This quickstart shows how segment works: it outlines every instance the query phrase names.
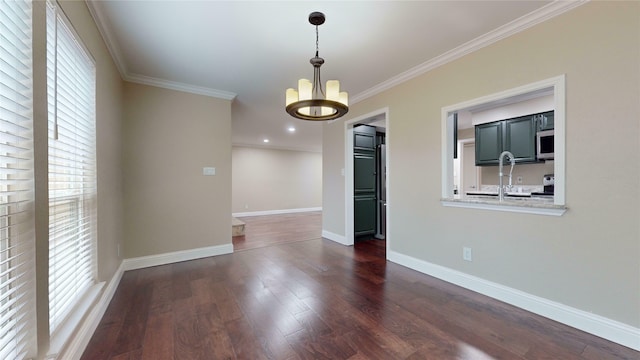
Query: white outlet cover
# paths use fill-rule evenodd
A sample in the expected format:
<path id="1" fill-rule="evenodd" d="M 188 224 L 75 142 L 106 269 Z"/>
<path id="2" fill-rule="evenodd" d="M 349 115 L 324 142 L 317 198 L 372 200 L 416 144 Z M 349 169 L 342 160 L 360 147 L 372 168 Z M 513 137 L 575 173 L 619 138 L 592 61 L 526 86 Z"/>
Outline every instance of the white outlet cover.
<path id="1" fill-rule="evenodd" d="M 471 248 L 467 247 L 463 247 L 463 260 L 468 261 L 472 261 L 472 252 Z"/>
<path id="2" fill-rule="evenodd" d="M 215 167 L 203 167 L 203 175 L 208 176 L 213 176 L 216 174 L 216 170 Z"/>

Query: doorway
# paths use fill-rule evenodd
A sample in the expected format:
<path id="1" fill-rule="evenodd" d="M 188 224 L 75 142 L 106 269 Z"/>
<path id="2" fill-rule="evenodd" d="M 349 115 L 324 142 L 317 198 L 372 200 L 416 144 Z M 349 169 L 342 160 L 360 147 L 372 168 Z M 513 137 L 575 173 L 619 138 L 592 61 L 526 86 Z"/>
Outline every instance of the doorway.
<path id="1" fill-rule="evenodd" d="M 458 141 L 459 151 L 458 150 L 460 165 L 459 176 L 460 179 L 459 194 L 463 199 L 466 193 L 479 190 L 479 184 L 480 176 L 479 169 L 475 164 L 475 143 L 474 139 L 467 139 Z"/>
<path id="2" fill-rule="evenodd" d="M 383 233 L 386 241 L 386 250 L 390 245 L 390 230 L 389 217 L 391 206 L 390 195 L 386 192 L 389 187 L 391 173 L 389 163 L 390 146 L 388 138 L 389 132 L 389 124 L 388 109 L 384 108 L 379 110 L 345 122 L 345 245 L 352 245 L 356 242 L 355 220 L 356 212 L 354 204 L 354 198 L 355 194 L 354 183 L 355 179 L 354 174 L 355 161 L 354 160 L 354 128 L 361 124 L 365 124 L 371 126 L 375 126 L 378 131 L 385 134 L 384 148 L 385 154 L 383 162 L 386 175 L 380 184 L 381 191 L 385 191 L 383 196 L 378 195 L 372 203 L 377 207 L 383 206 L 382 210 L 376 210 L 380 217 L 375 231 L 372 235 L 372 239 L 377 233 L 379 239 Z"/>

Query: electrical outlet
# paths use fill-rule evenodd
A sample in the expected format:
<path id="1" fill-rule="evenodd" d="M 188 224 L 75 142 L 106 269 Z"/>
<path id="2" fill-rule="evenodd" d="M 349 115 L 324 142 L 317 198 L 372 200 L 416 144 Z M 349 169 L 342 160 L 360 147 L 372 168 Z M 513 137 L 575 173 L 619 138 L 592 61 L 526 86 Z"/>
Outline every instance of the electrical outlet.
<path id="1" fill-rule="evenodd" d="M 521 176 L 517 176 L 516 181 L 517 184 L 522 184 L 523 182 L 523 177 Z"/>
<path id="2" fill-rule="evenodd" d="M 472 251 L 470 247 L 463 247 L 463 260 L 468 261 L 472 261 Z"/>
<path id="3" fill-rule="evenodd" d="M 247 204 L 245 204 L 244 207 L 245 209 L 249 209 L 249 205 Z"/>

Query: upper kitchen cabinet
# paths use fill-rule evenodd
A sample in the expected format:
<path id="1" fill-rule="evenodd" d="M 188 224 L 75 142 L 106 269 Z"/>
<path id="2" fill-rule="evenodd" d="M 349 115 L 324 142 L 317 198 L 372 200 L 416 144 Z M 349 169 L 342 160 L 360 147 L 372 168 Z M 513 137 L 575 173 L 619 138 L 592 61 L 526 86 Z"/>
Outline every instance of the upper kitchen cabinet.
<path id="1" fill-rule="evenodd" d="M 515 157 L 516 163 L 536 162 L 536 146 L 535 142 L 538 121 L 536 116 L 526 116 L 516 118 L 498 121 L 475 126 L 476 166 L 494 165 L 498 164 L 499 155 L 504 151 L 510 151 Z"/>
<path id="2" fill-rule="evenodd" d="M 536 145 L 535 141 L 536 137 L 536 123 L 533 117 L 528 116 L 519 118 L 504 120 L 504 146 L 503 150 L 509 151 L 514 155 L 516 162 L 524 163 L 525 162 L 536 162 Z"/>
<path id="3" fill-rule="evenodd" d="M 542 131 L 555 129 L 554 128 L 554 111 L 550 111 L 548 112 L 543 113 L 535 115 L 534 116 L 534 121 L 536 121 L 538 131 Z"/>
<path id="4" fill-rule="evenodd" d="M 475 161 L 477 166 L 498 164 L 498 159 L 502 149 L 503 122 L 499 121 L 475 126 Z"/>
<path id="5" fill-rule="evenodd" d="M 361 125 L 354 128 L 354 150 L 367 152 L 371 151 L 375 151 L 376 143 L 376 128 L 372 126 L 365 125 Z"/>

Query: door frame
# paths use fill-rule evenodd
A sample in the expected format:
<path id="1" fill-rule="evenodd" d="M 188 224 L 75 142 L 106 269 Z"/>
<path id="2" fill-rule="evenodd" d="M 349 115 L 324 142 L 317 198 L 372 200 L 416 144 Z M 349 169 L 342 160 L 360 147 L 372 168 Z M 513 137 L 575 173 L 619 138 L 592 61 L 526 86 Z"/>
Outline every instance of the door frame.
<path id="1" fill-rule="evenodd" d="M 389 109 L 386 107 L 344 122 L 345 144 L 345 167 L 344 171 L 345 175 L 345 245 L 353 245 L 355 241 L 354 230 L 354 207 L 353 203 L 354 193 L 354 163 L 353 158 L 354 154 L 353 147 L 353 129 L 355 125 L 362 124 L 368 124 L 379 121 L 384 119 L 385 123 L 386 165 L 387 176 L 386 177 L 386 186 L 387 192 L 386 197 L 387 201 L 386 218 L 386 253 L 389 254 L 391 235 L 390 217 L 391 203 L 391 198 L 389 193 L 390 177 L 391 179 L 390 152 L 391 147 L 389 139 L 390 129 Z"/>
<path id="2" fill-rule="evenodd" d="M 460 182 L 459 194 L 461 198 L 464 198 L 465 183 L 464 182 L 464 146 L 471 143 L 475 144 L 475 139 L 473 138 L 458 140 L 458 145 L 459 172 L 458 177 L 459 175 L 459 184 Z M 480 167 L 476 166 L 476 181 L 475 185 L 477 190 L 481 190 L 479 188 L 481 181 L 481 174 Z"/>

